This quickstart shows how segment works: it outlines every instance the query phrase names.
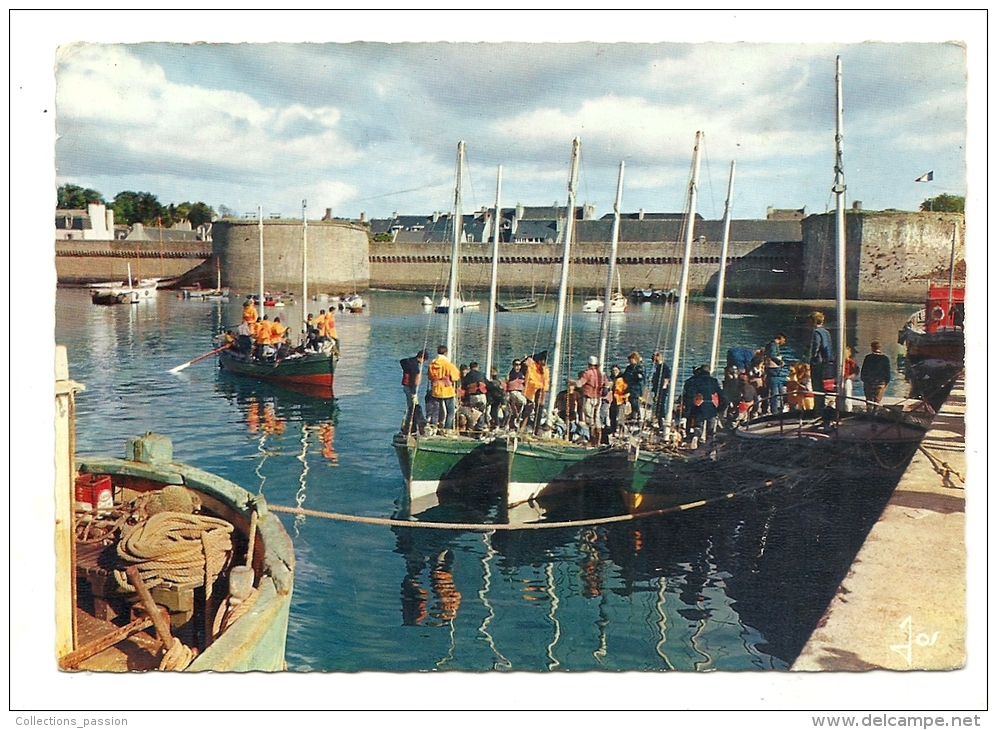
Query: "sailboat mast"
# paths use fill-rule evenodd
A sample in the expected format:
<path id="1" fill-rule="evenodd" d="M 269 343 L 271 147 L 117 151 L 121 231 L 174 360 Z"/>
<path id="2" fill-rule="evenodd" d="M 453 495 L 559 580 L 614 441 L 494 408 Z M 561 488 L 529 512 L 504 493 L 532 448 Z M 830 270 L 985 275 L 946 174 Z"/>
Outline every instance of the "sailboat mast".
<path id="1" fill-rule="evenodd" d="M 616 196 L 614 204 L 614 220 L 611 239 L 611 244 L 603 310 L 601 322 L 599 350 L 599 367 L 605 372 L 605 365 L 608 341 L 609 305 L 612 294 L 612 288 L 618 248 L 621 220 L 621 205 L 625 166 L 625 162 L 621 160 L 619 168 Z"/>
<path id="2" fill-rule="evenodd" d="M 307 203 L 307 199 L 302 199 L 302 231 L 303 235 L 302 244 L 302 274 L 303 278 L 302 291 L 302 306 L 301 310 L 302 324 L 302 336 L 303 340 L 307 338 L 308 281 L 307 236 L 307 217 L 306 213 Z"/>
<path id="3" fill-rule="evenodd" d="M 835 77 L 836 87 L 835 178 L 833 190 L 836 203 L 835 211 L 836 231 L 836 297 L 837 319 L 837 352 L 836 393 L 843 393 L 845 362 L 844 352 L 845 344 L 846 244 L 844 206 L 844 199 L 846 188 L 844 176 L 842 147 L 843 135 L 843 115 L 841 59 L 839 55 L 836 59 L 836 73 Z M 843 406 L 840 398 L 835 398 L 836 408 L 840 413 Z M 821 384 L 814 385 L 823 389 Z"/>
<path id="4" fill-rule="evenodd" d="M 950 272 L 948 290 L 948 296 L 946 312 L 946 322 L 948 326 L 954 326 L 954 318 L 952 314 L 954 278 L 955 251 L 958 237 L 958 226 L 957 222 L 953 222 L 953 230 L 952 243 L 950 255 Z"/>
<path id="5" fill-rule="evenodd" d="M 489 308 L 485 374 L 490 379 L 493 359 L 495 328 L 499 247 L 501 208 L 502 165 L 499 165 L 497 175 L 495 210 L 493 221 L 493 240 Z"/>
<path id="6" fill-rule="evenodd" d="M 702 132 L 697 131 L 694 150 L 693 169 L 689 185 L 689 205 L 687 225 L 678 299 L 677 326 L 671 365 L 671 378 L 669 384 L 666 410 L 667 418 L 665 424 L 664 436 L 667 437 L 670 430 L 671 418 L 675 403 L 676 390 L 679 379 L 679 365 L 688 291 L 689 271 L 696 210 L 700 164 L 700 147 Z"/>
<path id="7" fill-rule="evenodd" d="M 264 269 L 263 236 L 263 219 L 262 204 L 258 208 L 259 247 L 259 302 L 260 312 L 259 316 L 262 317 L 264 302 Z"/>
<path id="8" fill-rule="evenodd" d="M 446 344 L 449 358 L 455 361 L 456 355 L 454 350 L 455 328 L 455 306 L 457 290 L 457 280 L 459 268 L 460 240 L 462 229 L 461 197 L 464 149 L 465 141 L 459 141 L 457 148 L 456 177 L 454 203 L 453 236 L 451 255 L 451 265 L 448 289 L 448 302 Z"/>
<path id="9" fill-rule="evenodd" d="M 731 217 L 731 206 L 733 185 L 736 162 L 731 160 L 730 170 L 724 217 L 724 228 L 721 251 L 716 298 L 710 364 L 711 372 L 716 373 L 721 331 L 721 323 L 725 291 L 726 263 L 728 252 Z"/>
<path id="10" fill-rule="evenodd" d="M 560 357 L 566 307 L 571 243 L 573 231 L 576 185 L 580 152 L 581 139 L 577 137 L 573 140 L 568 193 L 567 219 L 564 240 L 561 275 L 559 288 L 552 362 L 551 369 L 551 387 L 554 392 L 547 394 L 547 424 L 552 423 L 555 406 L 556 395 L 560 381 Z"/>

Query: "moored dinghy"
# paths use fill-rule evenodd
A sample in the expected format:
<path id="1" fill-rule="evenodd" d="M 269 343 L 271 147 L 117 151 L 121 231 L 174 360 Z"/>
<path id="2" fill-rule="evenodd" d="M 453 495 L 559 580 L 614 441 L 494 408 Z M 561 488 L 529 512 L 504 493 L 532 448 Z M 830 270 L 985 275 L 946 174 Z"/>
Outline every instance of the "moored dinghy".
<path id="1" fill-rule="evenodd" d="M 57 654 L 60 668 L 70 671 L 284 671 L 285 647 L 294 575 L 294 551 L 288 534 L 276 516 L 268 512 L 265 499 L 215 475 L 174 461 L 170 439 L 152 433 L 128 440 L 125 458 L 83 457 L 74 465 L 72 403 L 82 386 L 69 380 L 64 347 L 57 350 L 57 382 L 58 420 L 57 479 L 57 538 Z"/>

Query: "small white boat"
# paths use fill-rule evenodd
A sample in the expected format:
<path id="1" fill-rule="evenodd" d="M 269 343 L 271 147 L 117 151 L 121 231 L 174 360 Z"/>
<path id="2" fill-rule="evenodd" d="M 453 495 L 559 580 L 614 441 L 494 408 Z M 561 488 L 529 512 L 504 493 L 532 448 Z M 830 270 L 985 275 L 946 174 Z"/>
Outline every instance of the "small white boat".
<path id="1" fill-rule="evenodd" d="M 156 295 L 158 278 L 154 280 L 146 279 L 140 280 L 137 285 L 133 285 L 129 263 L 128 268 L 128 282 L 108 285 L 102 284 L 91 286 L 90 291 L 92 302 L 96 304 L 135 304 L 141 301 L 151 299 Z"/>
<path id="2" fill-rule="evenodd" d="M 627 311 L 628 301 L 626 296 L 618 292 L 610 299 L 609 314 L 620 313 L 624 313 Z M 602 299 L 588 299 L 583 304 L 582 311 L 586 313 L 603 313 L 604 303 Z"/>
<path id="3" fill-rule="evenodd" d="M 357 294 L 353 294 L 342 297 L 340 304 L 340 308 L 354 313 L 361 313 L 366 305 L 365 300 Z"/>
<path id="4" fill-rule="evenodd" d="M 444 296 L 435 308 L 435 312 L 443 314 L 449 313 L 451 309 L 449 297 Z M 454 301 L 453 310 L 454 313 L 459 313 L 464 311 L 468 304 L 458 297 L 455 297 Z"/>
<path id="5" fill-rule="evenodd" d="M 422 304 L 425 308 L 427 306 L 431 307 L 433 304 L 433 300 L 428 296 L 424 296 L 422 300 Z"/>

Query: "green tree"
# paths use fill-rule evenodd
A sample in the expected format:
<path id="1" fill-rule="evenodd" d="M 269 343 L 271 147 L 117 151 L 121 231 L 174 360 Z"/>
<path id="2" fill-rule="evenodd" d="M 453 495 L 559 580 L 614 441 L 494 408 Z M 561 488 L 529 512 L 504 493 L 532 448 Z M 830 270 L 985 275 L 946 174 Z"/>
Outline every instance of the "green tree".
<path id="1" fill-rule="evenodd" d="M 78 209 L 86 210 L 88 203 L 105 203 L 102 194 L 95 190 L 71 184 L 66 184 L 59 187 L 57 191 L 57 209 Z"/>
<path id="2" fill-rule="evenodd" d="M 941 194 L 933 198 L 925 199 L 920 206 L 920 211 L 947 212 L 952 212 L 965 213 L 965 197 L 947 194 Z"/>
<path id="3" fill-rule="evenodd" d="M 144 192 L 122 191 L 116 195 L 111 206 L 116 220 L 131 225 L 138 222 L 148 225 L 156 225 L 167 216 L 167 210 L 152 193 Z"/>

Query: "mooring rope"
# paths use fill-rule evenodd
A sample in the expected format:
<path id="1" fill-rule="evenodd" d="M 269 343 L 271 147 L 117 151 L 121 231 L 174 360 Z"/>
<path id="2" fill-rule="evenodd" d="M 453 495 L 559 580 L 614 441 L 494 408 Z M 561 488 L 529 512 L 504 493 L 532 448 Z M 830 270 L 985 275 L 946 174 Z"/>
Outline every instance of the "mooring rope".
<path id="1" fill-rule="evenodd" d="M 774 486 L 775 482 L 786 477 L 778 477 L 763 484 L 705 499 L 665 508 L 636 513 L 597 518 L 556 522 L 542 522 L 515 524 L 503 523 L 472 523 L 420 521 L 355 515 L 322 511 L 279 505 L 268 504 L 268 510 L 278 513 L 309 516 L 339 521 L 395 527 L 420 528 L 477 532 L 534 530 L 571 528 L 629 522 L 638 519 L 681 512 L 746 495 L 762 489 Z"/>

